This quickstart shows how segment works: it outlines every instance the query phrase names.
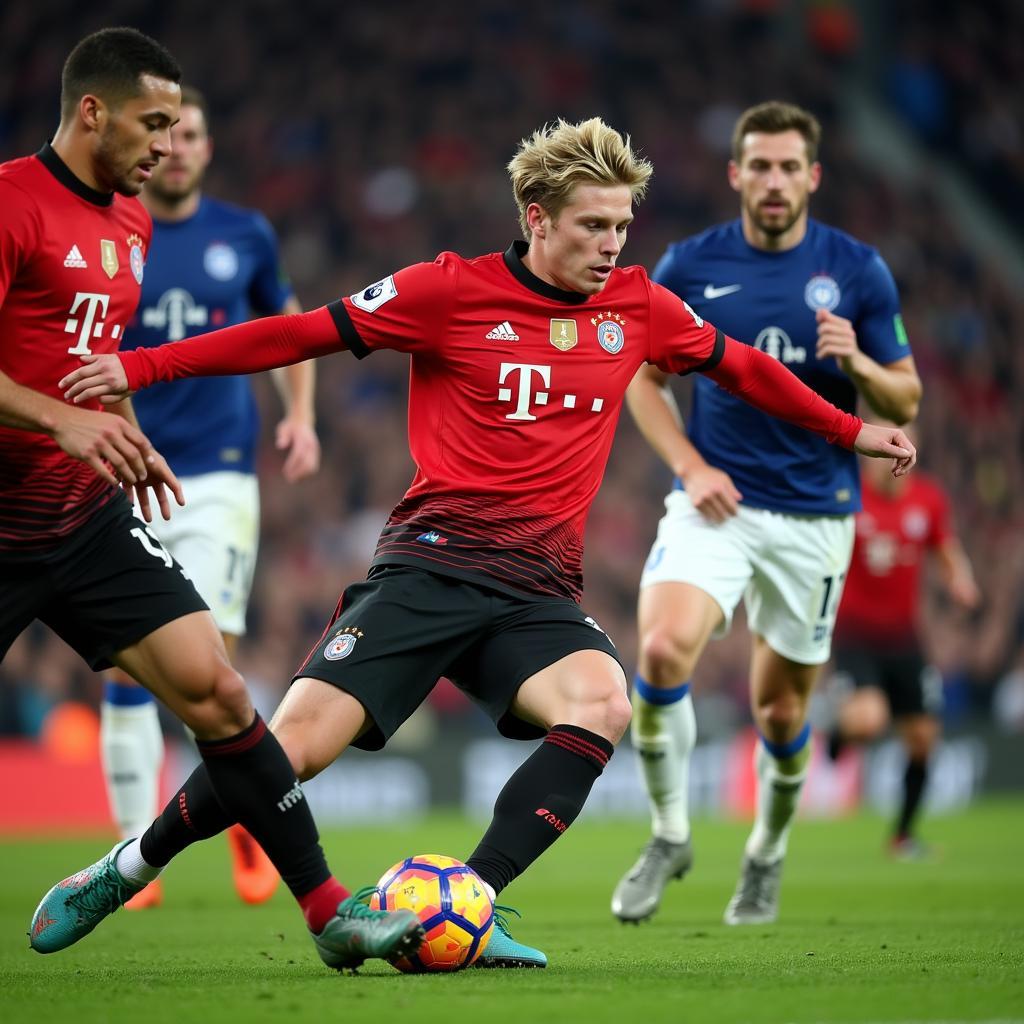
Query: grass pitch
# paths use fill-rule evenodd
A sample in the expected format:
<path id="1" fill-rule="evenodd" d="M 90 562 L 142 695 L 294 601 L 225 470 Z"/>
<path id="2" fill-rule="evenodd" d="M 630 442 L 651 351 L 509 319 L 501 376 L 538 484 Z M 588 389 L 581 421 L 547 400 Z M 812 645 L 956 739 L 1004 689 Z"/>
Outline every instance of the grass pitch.
<path id="1" fill-rule="evenodd" d="M 446 1022 L 476 1020 L 662 1021 L 683 1022 L 833 1022 L 1024 1021 L 1024 803 L 996 802 L 925 823 L 927 837 L 942 848 L 942 859 L 926 864 L 892 863 L 881 854 L 885 823 L 870 815 L 837 822 L 798 822 L 783 880 L 781 921 L 773 927 L 726 928 L 720 918 L 735 882 L 746 825 L 698 820 L 695 830 L 696 868 L 684 882 L 671 884 L 660 914 L 642 927 L 618 925 L 608 909 L 611 890 L 646 838 L 642 822 L 580 822 L 502 897 L 524 913 L 512 933 L 548 952 L 547 971 L 469 971 L 447 976 L 404 976 L 373 960 L 354 976 L 338 976 L 323 968 L 285 891 L 261 908 L 243 907 L 231 889 L 226 843 L 218 839 L 188 850 L 165 875 L 165 906 L 142 913 L 119 912 L 77 946 L 45 957 L 30 951 L 25 933 L 37 900 L 54 881 L 99 857 L 110 845 L 106 839 L 0 843 L 0 1013 L 7 1024 L 45 1019 L 80 1024 L 120 1021 L 147 1024 L 361 1021 Z M 466 857 L 481 827 L 455 817 L 434 817 L 400 829 L 362 828 L 325 834 L 324 843 L 335 872 L 351 886 L 373 881 L 388 865 L 411 853 L 436 852 Z"/>

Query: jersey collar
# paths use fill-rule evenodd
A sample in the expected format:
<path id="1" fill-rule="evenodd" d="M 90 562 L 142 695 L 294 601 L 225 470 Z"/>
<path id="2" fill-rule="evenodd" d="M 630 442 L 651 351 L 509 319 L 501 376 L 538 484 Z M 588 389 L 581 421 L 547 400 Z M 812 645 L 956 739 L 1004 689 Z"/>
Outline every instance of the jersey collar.
<path id="1" fill-rule="evenodd" d="M 543 297 L 574 305 L 585 303 L 591 297 L 583 293 L 561 289 L 544 281 L 535 275 L 523 264 L 522 259 L 528 251 L 528 244 L 522 240 L 514 240 L 503 255 L 505 264 L 514 277 L 527 288 Z"/>
<path id="2" fill-rule="evenodd" d="M 81 198 L 99 207 L 108 207 L 112 205 L 114 197 L 112 192 L 106 193 L 95 190 L 80 180 L 63 161 L 53 149 L 48 141 L 35 155 L 58 181 L 62 185 Z"/>

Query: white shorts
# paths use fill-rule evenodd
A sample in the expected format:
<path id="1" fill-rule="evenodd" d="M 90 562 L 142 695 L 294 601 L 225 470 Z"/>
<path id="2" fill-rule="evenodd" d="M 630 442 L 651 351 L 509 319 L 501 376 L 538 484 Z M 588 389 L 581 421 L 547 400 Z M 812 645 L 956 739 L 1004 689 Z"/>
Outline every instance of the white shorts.
<path id="1" fill-rule="evenodd" d="M 716 638 L 728 632 L 736 605 L 744 597 L 750 631 L 763 636 L 772 650 L 800 664 L 822 664 L 829 659 L 833 628 L 852 551 L 854 536 L 854 516 L 818 516 L 787 514 L 740 506 L 738 514 L 722 524 L 709 523 L 694 507 L 686 491 L 673 490 L 666 499 L 666 511 L 640 581 L 640 589 L 664 582 L 687 582 L 707 592 L 721 607 L 725 621 L 715 634 Z"/>
<path id="2" fill-rule="evenodd" d="M 239 636 L 245 634 L 245 616 L 252 583 L 258 544 L 260 503 L 256 475 L 227 471 L 180 478 L 187 505 L 180 507 L 171 498 L 172 514 L 170 521 L 165 521 L 158 511 L 149 527 L 189 575 L 200 595 L 208 605 L 221 632 Z"/>

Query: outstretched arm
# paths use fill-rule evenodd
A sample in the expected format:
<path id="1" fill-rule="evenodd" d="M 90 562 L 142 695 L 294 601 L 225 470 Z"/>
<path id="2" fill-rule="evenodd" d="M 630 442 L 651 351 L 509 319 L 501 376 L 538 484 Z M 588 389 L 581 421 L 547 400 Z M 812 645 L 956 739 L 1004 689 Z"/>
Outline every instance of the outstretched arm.
<path id="1" fill-rule="evenodd" d="M 258 372 L 343 350 L 347 347 L 340 337 L 330 310 L 325 306 L 304 314 L 263 318 L 155 348 L 141 348 L 112 355 L 82 356 L 83 365 L 62 379 L 58 386 L 65 390 L 65 398 L 77 403 L 97 397 L 107 405 L 119 402 L 136 390 L 157 382 L 197 376 L 211 376 Z"/>
<path id="2" fill-rule="evenodd" d="M 872 457 L 890 457 L 894 459 L 893 472 L 895 476 L 905 475 L 916 462 L 916 449 L 900 429 L 866 424 L 858 417 L 838 409 L 805 385 L 778 361 L 751 347 L 726 337 L 723 357 L 714 368 L 705 371 L 708 376 L 725 389 L 767 413 L 819 434 L 828 440 Z"/>

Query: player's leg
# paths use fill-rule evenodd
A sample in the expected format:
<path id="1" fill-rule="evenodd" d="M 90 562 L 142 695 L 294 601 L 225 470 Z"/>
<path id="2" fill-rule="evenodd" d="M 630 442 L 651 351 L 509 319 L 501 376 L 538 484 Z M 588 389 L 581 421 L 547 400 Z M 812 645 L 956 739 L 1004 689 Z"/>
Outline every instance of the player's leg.
<path id="1" fill-rule="evenodd" d="M 638 671 L 633 681 L 631 739 L 649 799 L 652 819 L 652 836 L 636 862 L 616 885 L 611 904 L 613 913 L 622 921 L 637 922 L 656 912 L 666 883 L 673 878 L 682 878 L 692 864 L 689 812 L 689 763 L 696 743 L 697 729 L 689 681 L 698 660 L 714 630 L 723 624 L 721 607 L 706 591 L 687 583 L 661 582 L 641 589 L 638 607 L 640 643 Z"/>
<path id="2" fill-rule="evenodd" d="M 894 661 L 890 692 L 894 716 L 907 756 L 900 809 L 893 832 L 890 849 L 894 856 L 907 860 L 927 859 L 929 849 L 917 838 L 915 826 L 927 785 L 930 759 L 940 736 L 943 699 L 941 675 L 934 667 L 926 665 L 919 650 L 914 649 Z"/>
<path id="3" fill-rule="evenodd" d="M 68 574 L 80 582 L 74 587 L 68 582 L 47 613 L 54 628 L 98 668 L 107 658 L 151 689 L 194 732 L 205 769 L 205 803 L 223 808 L 220 814 L 243 823 L 264 847 L 301 905 L 322 957 L 332 967 L 354 966 L 368 955 L 387 955 L 379 950 L 353 947 L 351 933 L 329 942 L 337 930 L 333 912 L 359 918 L 368 908 L 348 906 L 347 891 L 331 876 L 318 841 L 317 831 L 287 755 L 252 707 L 242 679 L 228 661 L 218 630 L 207 610 L 183 612 L 203 604 L 182 571 L 151 534 L 118 520 L 116 510 L 109 529 L 83 557 L 92 577 L 86 582 L 80 565 L 67 565 Z M 51 952 L 77 941 L 155 875 L 160 865 L 145 861 L 137 841 L 117 846 L 106 858 L 54 887 L 42 900 L 33 919 L 32 944 L 38 951 Z M 411 914 L 396 921 L 391 952 L 413 939 L 418 923 Z M 200 808 L 181 800 L 177 811 L 199 828 L 205 827 Z M 120 647 L 116 638 L 141 632 L 141 640 Z M 165 624 L 147 630 L 142 626 L 162 619 Z M 135 594 L 148 593 L 149 602 L 139 602 Z M 359 921 L 347 922 L 359 930 Z"/>
<path id="4" fill-rule="evenodd" d="M 633 685 L 631 737 L 640 772 L 648 794 L 652 817 L 652 835 L 641 854 L 619 882 L 612 895 L 612 912 L 623 922 L 639 922 L 655 913 L 669 879 L 683 877 L 693 860 L 688 808 L 690 759 L 696 744 L 697 730 L 690 684 L 692 673 L 710 637 L 727 632 L 733 611 L 751 575 L 745 537 L 749 509 L 725 524 L 711 524 L 696 510 L 685 491 L 673 491 L 666 500 L 666 510 L 641 578 L 638 608 L 639 662 Z"/>
<path id="5" fill-rule="evenodd" d="M 829 681 L 830 692 L 834 698 L 833 723 L 829 731 L 827 746 L 829 757 L 835 761 L 848 744 L 865 744 L 874 741 L 888 729 L 891 718 L 890 700 L 887 690 L 888 658 L 873 648 L 870 637 L 847 637 L 834 651 L 835 671 Z"/>
<path id="6" fill-rule="evenodd" d="M 745 596 L 752 639 L 750 683 L 752 713 L 759 737 L 755 757 L 757 796 L 754 826 L 746 844 L 739 883 L 723 917 L 727 924 L 759 924 L 776 920 L 783 860 L 811 755 L 810 730 L 807 715 L 811 691 L 830 655 L 830 641 L 853 541 L 853 518 L 808 520 L 801 517 L 765 516 L 762 551 L 757 558 L 755 576 Z"/>

